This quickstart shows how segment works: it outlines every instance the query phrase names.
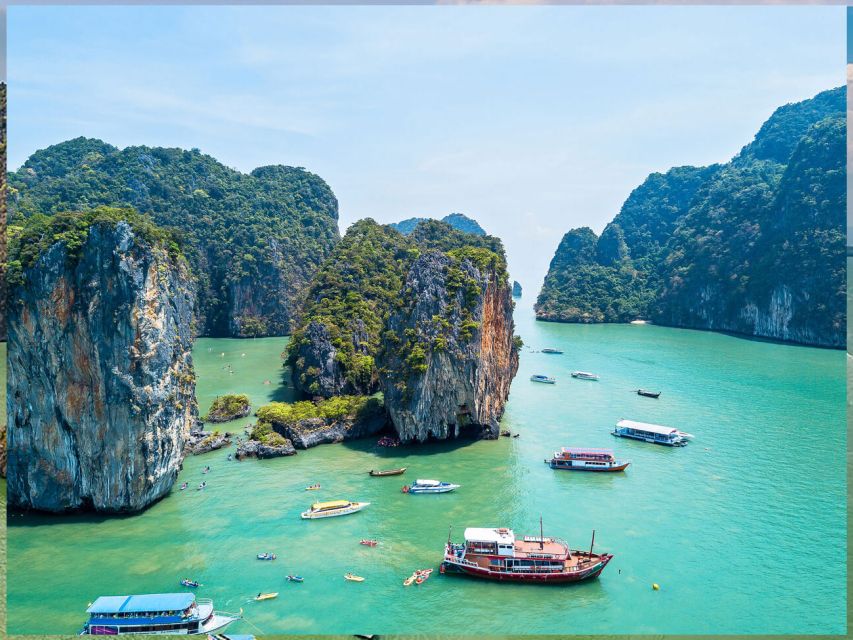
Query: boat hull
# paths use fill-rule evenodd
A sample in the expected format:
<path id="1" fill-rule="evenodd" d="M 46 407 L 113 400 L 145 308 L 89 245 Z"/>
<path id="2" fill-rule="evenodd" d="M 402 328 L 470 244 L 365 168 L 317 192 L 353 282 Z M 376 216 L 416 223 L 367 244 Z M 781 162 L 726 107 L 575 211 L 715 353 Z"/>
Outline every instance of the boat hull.
<path id="1" fill-rule="evenodd" d="M 377 471 L 371 470 L 369 473 L 370 476 L 375 477 L 385 477 L 392 476 L 401 475 L 405 472 L 407 468 L 402 468 L 400 469 L 391 470 L 383 471 Z"/>
<path id="2" fill-rule="evenodd" d="M 442 573 L 458 573 L 478 578 L 502 582 L 532 583 L 545 584 L 564 584 L 584 581 L 597 578 L 612 558 L 612 555 L 603 555 L 598 563 L 584 570 L 554 573 L 522 573 L 502 571 L 495 571 L 470 564 L 465 564 L 449 559 L 445 559 L 441 566 Z"/>
<path id="3" fill-rule="evenodd" d="M 609 467 L 577 466 L 568 466 L 555 464 L 552 460 L 549 465 L 551 469 L 559 470 L 574 471 L 599 472 L 620 472 L 625 470 L 630 464 L 630 462 L 626 462 Z"/>
<path id="4" fill-rule="evenodd" d="M 409 488 L 407 493 L 412 494 L 432 494 L 445 493 L 453 491 L 461 485 L 450 485 L 452 486 L 440 487 L 416 488 Z"/>
<path id="5" fill-rule="evenodd" d="M 622 433 L 614 431 L 610 433 L 616 437 L 620 437 L 632 439 L 654 444 L 673 447 L 682 447 L 687 445 L 687 439 L 671 440 L 665 440 L 652 438 L 634 434 Z"/>

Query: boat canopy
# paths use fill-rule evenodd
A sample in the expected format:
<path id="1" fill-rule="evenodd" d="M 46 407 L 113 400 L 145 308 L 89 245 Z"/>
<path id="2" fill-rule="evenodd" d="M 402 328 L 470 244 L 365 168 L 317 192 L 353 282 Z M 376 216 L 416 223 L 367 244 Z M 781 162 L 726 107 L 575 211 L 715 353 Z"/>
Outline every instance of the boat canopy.
<path id="1" fill-rule="evenodd" d="M 330 509 L 337 508 L 341 508 L 349 506 L 351 502 L 347 500 L 336 500 L 338 501 L 319 502 L 313 503 L 311 508 L 315 511 L 320 510 Z"/>
<path id="2" fill-rule="evenodd" d="M 415 484 L 423 486 L 438 486 L 442 483 L 437 480 L 427 479 L 417 479 Z"/>
<path id="3" fill-rule="evenodd" d="M 594 454 L 613 455 L 613 449 L 595 448 L 584 448 L 562 447 L 561 450 L 562 453 L 577 454 Z"/>
<path id="4" fill-rule="evenodd" d="M 464 537 L 467 542 L 480 542 L 495 543 L 514 544 L 515 538 L 512 530 L 504 528 L 466 528 L 464 532 Z"/>
<path id="5" fill-rule="evenodd" d="M 672 427 L 665 426 L 628 420 L 620 420 L 616 425 L 617 428 L 625 428 L 652 433 L 665 435 L 669 435 L 674 433 L 678 433 L 678 430 Z"/>
<path id="6" fill-rule="evenodd" d="M 93 614 L 136 613 L 172 611 L 183 611 L 192 605 L 196 601 L 193 593 L 170 593 L 168 594 L 153 594 L 122 596 L 101 596 L 87 609 L 87 613 Z"/>

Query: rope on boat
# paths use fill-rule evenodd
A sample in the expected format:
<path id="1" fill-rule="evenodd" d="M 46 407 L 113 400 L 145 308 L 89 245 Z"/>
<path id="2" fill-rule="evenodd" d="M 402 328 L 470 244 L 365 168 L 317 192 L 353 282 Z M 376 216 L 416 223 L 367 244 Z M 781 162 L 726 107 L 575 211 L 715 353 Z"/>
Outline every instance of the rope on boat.
<path id="1" fill-rule="evenodd" d="M 251 626 L 258 631 L 260 635 L 265 635 L 265 631 L 264 633 L 259 627 L 248 620 L 247 618 L 243 617 L 242 619 L 243 621 Z"/>

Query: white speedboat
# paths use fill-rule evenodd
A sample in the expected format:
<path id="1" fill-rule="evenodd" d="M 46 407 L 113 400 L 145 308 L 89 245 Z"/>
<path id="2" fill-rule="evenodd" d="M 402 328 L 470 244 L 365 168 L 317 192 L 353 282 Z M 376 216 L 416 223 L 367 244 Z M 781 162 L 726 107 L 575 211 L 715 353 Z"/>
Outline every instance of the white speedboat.
<path id="1" fill-rule="evenodd" d="M 308 511 L 301 513 L 302 519 L 315 519 L 347 515 L 362 510 L 370 504 L 369 502 L 354 502 L 346 500 L 337 500 L 339 501 L 321 502 L 313 503 Z"/>
<path id="2" fill-rule="evenodd" d="M 599 376 L 593 373 L 581 371 L 575 371 L 570 374 L 574 378 L 586 380 L 599 381 Z"/>
<path id="3" fill-rule="evenodd" d="M 539 374 L 535 374 L 530 377 L 530 381 L 537 382 L 547 384 L 555 384 L 556 380 L 547 376 Z"/>
<path id="4" fill-rule="evenodd" d="M 405 493 L 415 494 L 428 493 L 446 493 L 454 490 L 460 487 L 461 485 L 429 479 L 417 479 L 412 485 L 403 487 L 402 491 Z"/>

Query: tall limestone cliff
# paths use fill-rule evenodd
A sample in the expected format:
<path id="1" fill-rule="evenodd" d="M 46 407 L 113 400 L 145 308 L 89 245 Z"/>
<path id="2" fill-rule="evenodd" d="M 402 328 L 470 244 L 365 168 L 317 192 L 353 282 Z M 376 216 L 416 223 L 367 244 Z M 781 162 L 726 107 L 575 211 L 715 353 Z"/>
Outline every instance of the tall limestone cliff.
<path id="1" fill-rule="evenodd" d="M 338 241 L 338 202 L 328 185 L 319 177 L 299 167 L 271 166 L 258 168 L 245 175 L 198 151 L 141 146 L 119 149 L 97 139 L 77 138 L 35 152 L 20 169 L 9 175 L 9 212 L 14 223 L 32 215 L 107 206 L 130 207 L 150 215 L 158 225 L 178 227 L 186 239 L 185 251 L 197 283 L 197 334 L 216 336 L 253 336 L 290 334 L 293 317 L 310 279 Z"/>
<path id="2" fill-rule="evenodd" d="M 660 324 L 727 331 L 827 347 L 842 347 L 845 341 L 844 215 L 846 208 L 844 148 L 846 137 L 845 88 L 823 92 L 812 99 L 778 108 L 750 143 L 728 164 L 705 167 L 679 167 L 662 174 L 653 174 L 629 196 L 619 213 L 598 238 L 590 229 L 570 230 L 557 250 L 536 305 L 537 319 L 570 322 L 622 322 L 636 318 L 649 318 Z"/>
<path id="3" fill-rule="evenodd" d="M 109 512 L 132 512 L 143 508 L 169 491 L 181 465 L 184 441 L 197 417 L 193 366 L 190 352 L 194 293 L 189 269 L 173 237 L 129 210 L 97 209 L 84 213 L 33 217 L 11 234 L 8 366 L 8 498 L 11 505 L 57 512 L 81 508 Z"/>
<path id="4" fill-rule="evenodd" d="M 409 271 L 402 294 L 403 305 L 390 316 L 384 336 L 381 376 L 386 408 L 401 440 L 422 442 L 428 439 L 444 439 L 468 434 L 494 438 L 499 434 L 499 420 L 503 413 L 512 380 L 518 368 L 518 344 L 514 336 L 511 293 L 502 256 L 485 249 L 467 247 L 445 253 L 429 249 L 416 260 Z"/>

